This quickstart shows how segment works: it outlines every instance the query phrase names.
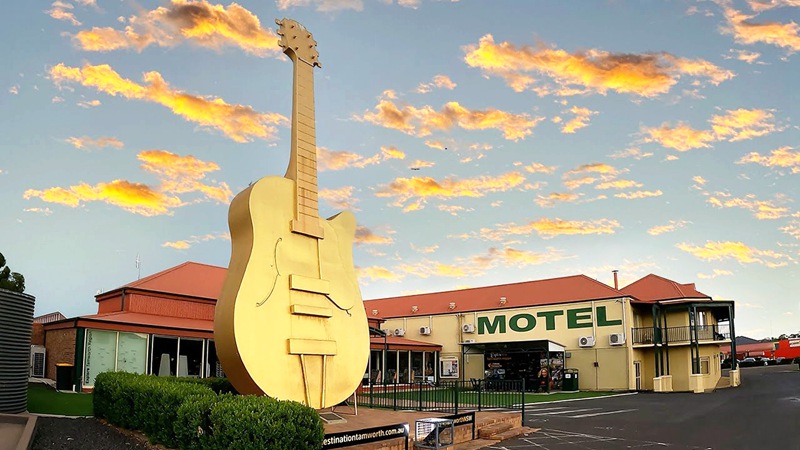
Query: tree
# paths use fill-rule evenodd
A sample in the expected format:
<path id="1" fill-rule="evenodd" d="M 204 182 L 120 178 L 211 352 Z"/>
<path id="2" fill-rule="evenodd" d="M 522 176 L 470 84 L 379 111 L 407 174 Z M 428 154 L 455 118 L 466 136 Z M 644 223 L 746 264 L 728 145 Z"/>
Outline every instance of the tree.
<path id="1" fill-rule="evenodd" d="M 24 276 L 21 274 L 16 272 L 12 272 L 10 268 L 6 265 L 5 257 L 0 253 L 0 278 L 0 288 L 14 291 L 19 293 L 23 293 L 25 289 L 25 283 Z"/>

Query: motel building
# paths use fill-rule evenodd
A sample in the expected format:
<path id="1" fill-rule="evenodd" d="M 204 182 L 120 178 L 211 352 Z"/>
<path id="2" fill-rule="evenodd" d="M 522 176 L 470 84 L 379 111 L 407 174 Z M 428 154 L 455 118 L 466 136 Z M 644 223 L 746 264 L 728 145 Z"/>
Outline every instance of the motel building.
<path id="1" fill-rule="evenodd" d="M 730 301 L 717 301 L 697 291 L 693 284 L 681 284 L 651 274 L 620 290 L 582 275 L 445 292 L 364 301 L 370 328 L 370 355 L 364 376 L 364 384 L 429 382 L 478 379 L 523 379 L 533 389 L 542 366 L 549 370 L 548 390 L 560 389 L 566 371 L 578 373 L 580 390 L 610 390 L 701 391 L 715 387 L 720 379 L 719 345 L 736 345 L 728 339 L 733 332 L 734 303 Z M 71 318 L 54 317 L 39 326 L 36 350 L 39 369 L 44 359 L 44 376 L 78 390 L 92 390 L 96 375 L 105 371 L 124 371 L 165 376 L 211 377 L 225 376 L 216 354 L 213 336 L 214 307 L 225 277 L 226 268 L 187 262 L 94 296 L 98 313 Z M 730 384 L 738 385 L 738 371 L 732 370 Z"/>
<path id="2" fill-rule="evenodd" d="M 381 328 L 388 334 L 441 345 L 436 373 L 437 379 L 466 380 L 525 379 L 527 389 L 534 390 L 546 383 L 546 390 L 560 390 L 566 376 L 577 377 L 579 390 L 646 390 L 662 392 L 687 391 L 700 393 L 717 386 L 721 378 L 720 345 L 736 345 L 729 340 L 734 331 L 734 301 L 716 301 L 695 289 L 694 284 L 682 284 L 651 274 L 621 289 L 614 288 L 583 275 L 443 292 L 378 299 L 364 302 L 368 317 L 384 318 Z M 390 355 L 384 364 L 376 352 L 370 360 L 370 370 L 391 374 L 389 381 L 405 382 L 390 378 L 398 369 L 410 365 L 402 354 Z M 732 370 L 728 382 L 739 385 L 739 370 Z M 542 367 L 548 370 L 548 383 L 540 376 Z"/>

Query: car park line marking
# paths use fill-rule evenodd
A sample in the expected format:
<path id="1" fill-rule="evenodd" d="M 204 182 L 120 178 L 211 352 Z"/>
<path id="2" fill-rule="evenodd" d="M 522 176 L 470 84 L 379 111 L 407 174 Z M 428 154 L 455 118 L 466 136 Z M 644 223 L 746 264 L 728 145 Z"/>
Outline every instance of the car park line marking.
<path id="1" fill-rule="evenodd" d="M 581 418 L 598 416 L 603 415 L 616 414 L 635 411 L 639 410 L 637 409 L 626 409 L 624 410 L 620 410 L 603 412 L 595 413 L 584 414 L 575 416 L 568 416 L 571 418 Z"/>
<path id="2" fill-rule="evenodd" d="M 601 408 L 585 408 L 583 409 L 573 409 L 562 411 L 551 412 L 539 413 L 533 413 L 529 415 L 549 415 L 568 414 L 581 412 L 586 411 L 597 410 Z"/>
<path id="3" fill-rule="evenodd" d="M 539 408 L 527 410 L 530 411 L 536 412 L 547 411 L 563 409 L 567 409 L 567 407 L 552 407 L 548 408 Z"/>

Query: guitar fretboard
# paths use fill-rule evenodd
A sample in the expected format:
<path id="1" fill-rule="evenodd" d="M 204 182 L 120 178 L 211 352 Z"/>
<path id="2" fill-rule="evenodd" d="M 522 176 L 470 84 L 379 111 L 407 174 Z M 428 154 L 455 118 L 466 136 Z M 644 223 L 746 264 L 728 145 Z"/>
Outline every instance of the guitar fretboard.
<path id="1" fill-rule="evenodd" d="M 319 223 L 316 152 L 313 66 L 296 57 L 292 57 L 294 68 L 291 155 L 286 177 L 296 181 L 296 209 L 295 218 L 292 224 L 292 231 L 319 238 L 324 238 L 323 230 Z"/>

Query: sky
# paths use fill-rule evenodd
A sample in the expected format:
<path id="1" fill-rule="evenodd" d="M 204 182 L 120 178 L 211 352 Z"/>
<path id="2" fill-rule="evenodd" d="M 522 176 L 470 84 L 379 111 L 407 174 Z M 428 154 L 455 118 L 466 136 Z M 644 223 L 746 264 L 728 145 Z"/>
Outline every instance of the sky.
<path id="1" fill-rule="evenodd" d="M 322 67 L 315 69 L 316 129 L 320 215 L 324 218 L 349 209 L 358 219 L 354 259 L 364 300 L 583 274 L 613 286 L 612 270 L 619 270 L 620 287 L 651 273 L 682 283 L 696 283 L 697 289 L 715 299 L 736 301 L 736 334 L 759 338 L 800 331 L 800 205 L 800 94 L 800 0 L 628 1 L 286 0 L 231 3 L 183 0 L 159 1 L 61 0 L 12 2 L 1 19 L 4 46 L 0 47 L 0 249 L 11 269 L 24 275 L 38 315 L 59 311 L 69 317 L 96 313 L 95 295 L 187 261 L 227 267 L 231 252 L 226 212 L 233 197 L 258 178 L 285 174 L 291 143 L 292 64 L 277 44 L 275 18 L 294 18 L 313 33 Z"/>

